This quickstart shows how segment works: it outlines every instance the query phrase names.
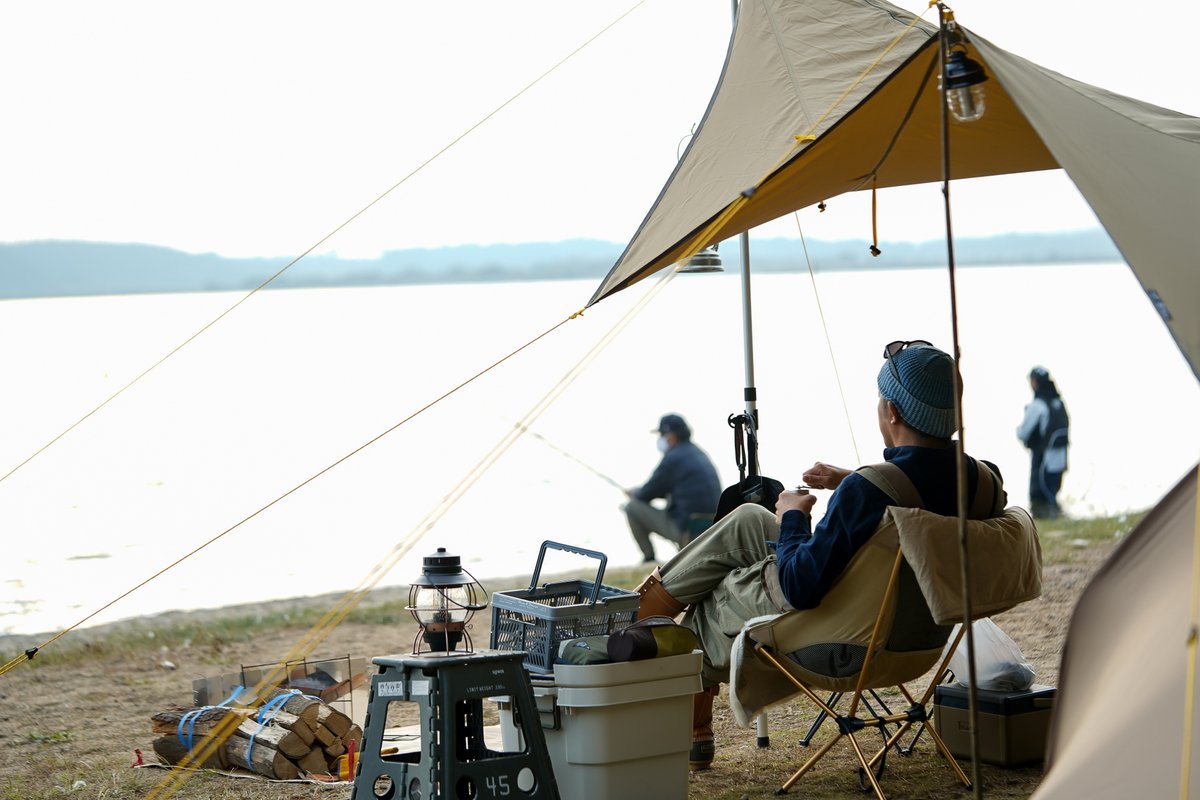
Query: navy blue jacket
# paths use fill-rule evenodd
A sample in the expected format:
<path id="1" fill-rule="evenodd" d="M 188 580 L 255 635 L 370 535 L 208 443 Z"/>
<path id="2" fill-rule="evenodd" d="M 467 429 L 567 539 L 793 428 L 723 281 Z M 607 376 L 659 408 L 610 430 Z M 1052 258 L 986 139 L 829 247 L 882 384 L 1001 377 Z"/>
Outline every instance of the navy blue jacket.
<path id="1" fill-rule="evenodd" d="M 687 530 L 688 519 L 692 513 L 714 514 L 721 492 L 719 477 L 709 457 L 689 440 L 678 442 L 666 452 L 651 476 L 644 485 L 632 492 L 634 497 L 645 502 L 664 497 L 668 502 L 667 513 L 681 531 Z"/>
<path id="2" fill-rule="evenodd" d="M 783 514 L 780 537 L 776 550 L 781 587 L 790 604 L 797 609 L 815 608 L 856 552 L 873 535 L 886 508 L 895 502 L 862 475 L 853 473 L 846 477 L 830 497 L 826 512 L 814 531 L 810 531 L 810 517 L 797 509 Z M 885 448 L 883 458 L 902 469 L 922 497 L 925 509 L 945 516 L 957 516 L 957 475 L 955 447 L 951 445 L 943 449 L 908 446 Z M 977 483 L 977 465 L 967 459 L 968 507 L 973 499 Z M 999 470 L 989 462 L 984 462 L 999 476 Z"/>

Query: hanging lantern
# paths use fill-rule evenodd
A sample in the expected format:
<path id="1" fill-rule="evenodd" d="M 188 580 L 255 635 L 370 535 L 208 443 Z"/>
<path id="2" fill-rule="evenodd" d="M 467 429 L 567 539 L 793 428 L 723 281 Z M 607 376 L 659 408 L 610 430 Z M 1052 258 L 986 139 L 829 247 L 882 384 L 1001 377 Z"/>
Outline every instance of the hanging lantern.
<path id="1" fill-rule="evenodd" d="M 960 122 L 972 122 L 981 118 L 985 110 L 985 94 L 982 84 L 988 79 L 981 65 L 968 57 L 962 45 L 958 45 L 948 53 L 944 74 L 944 86 L 947 103 L 954 119 Z"/>
<path id="2" fill-rule="evenodd" d="M 467 625 L 474 612 L 486 608 L 486 602 L 479 602 L 484 592 L 474 578 L 462 569 L 460 557 L 449 553 L 440 546 L 435 553 L 424 558 L 421 576 L 411 583 L 407 608 L 421 627 L 414 641 L 413 654 L 454 652 L 465 638 L 464 654 L 472 652 L 470 638 L 466 631 Z"/>
<path id="3" fill-rule="evenodd" d="M 702 249 L 690 257 L 687 262 L 676 267 L 675 272 L 685 274 L 719 272 L 723 272 L 722 261 L 718 251 L 719 244 L 713 244 Z"/>

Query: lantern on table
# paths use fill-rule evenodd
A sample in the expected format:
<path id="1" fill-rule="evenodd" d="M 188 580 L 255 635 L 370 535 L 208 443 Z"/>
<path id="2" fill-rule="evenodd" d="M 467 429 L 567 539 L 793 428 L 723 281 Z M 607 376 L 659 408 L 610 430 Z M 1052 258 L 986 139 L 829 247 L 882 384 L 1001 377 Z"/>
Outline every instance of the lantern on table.
<path id="1" fill-rule="evenodd" d="M 472 652 L 470 637 L 466 630 L 468 622 L 475 612 L 486 608 L 487 602 L 480 602 L 483 591 L 473 577 L 463 570 L 459 556 L 451 554 L 442 546 L 434 554 L 424 557 L 422 573 L 410 586 L 408 609 L 421 628 L 414 641 L 413 653 L 447 654 L 455 651 L 465 638 L 464 654 Z"/>

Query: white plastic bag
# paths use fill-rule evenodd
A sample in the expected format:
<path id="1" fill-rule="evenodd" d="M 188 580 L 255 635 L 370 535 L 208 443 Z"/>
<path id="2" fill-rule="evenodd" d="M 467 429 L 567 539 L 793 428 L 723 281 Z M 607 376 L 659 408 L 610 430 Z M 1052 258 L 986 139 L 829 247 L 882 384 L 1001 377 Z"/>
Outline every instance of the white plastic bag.
<path id="1" fill-rule="evenodd" d="M 973 623 L 976 676 L 978 688 L 986 690 L 1019 691 L 1027 689 L 1034 683 L 1035 671 L 1014 641 L 997 625 L 989 618 L 980 618 Z M 968 650 L 965 635 L 960 642 L 948 665 L 960 685 L 969 687 Z M 961 626 L 957 624 L 949 637 L 952 642 L 956 636 Z"/>

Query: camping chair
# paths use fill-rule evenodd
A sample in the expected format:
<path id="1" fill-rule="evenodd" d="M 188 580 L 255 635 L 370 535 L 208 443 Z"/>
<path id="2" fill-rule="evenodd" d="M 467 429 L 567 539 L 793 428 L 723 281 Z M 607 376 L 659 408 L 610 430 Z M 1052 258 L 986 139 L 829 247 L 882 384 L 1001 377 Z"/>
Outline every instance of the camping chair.
<path id="1" fill-rule="evenodd" d="M 936 668 L 935 676 L 942 676 L 959 639 L 946 647 L 954 623 L 962 619 L 957 520 L 918 509 L 890 507 L 872 538 L 862 547 L 817 608 L 750 620 L 734 642 L 729 705 L 742 726 L 771 706 L 804 694 L 837 723 L 837 734 L 817 750 L 777 791 L 784 794 L 840 740 L 847 739 L 860 765 L 860 776 L 881 800 L 885 798 L 878 781 L 888 752 L 914 724 L 926 722 L 936 679 L 917 697 L 905 686 Z M 973 619 L 994 614 L 1040 595 L 1041 554 L 1033 521 L 1025 510 L 1011 507 L 999 518 L 968 521 L 968 541 L 973 550 L 971 581 L 979 602 L 973 605 Z M 896 686 L 910 707 L 900 711 L 860 715 L 859 710 L 870 691 Z M 855 734 L 868 728 L 885 732 L 890 725 L 896 728 L 883 736 L 883 746 L 868 757 Z M 966 788 L 971 784 L 933 726 L 925 726 L 932 740 Z M 840 711 L 817 692 L 842 692 L 850 703 Z"/>
<path id="2" fill-rule="evenodd" d="M 862 704 L 867 713 L 875 717 L 893 714 L 888 702 L 876 689 L 869 689 L 861 696 Z M 809 747 L 813 739 L 824 723 L 829 719 L 829 715 L 822 709 L 818 713 L 807 731 L 796 744 L 801 747 Z M 902 755 L 910 755 L 914 749 L 925 726 L 923 721 L 907 744 L 897 740 L 893 746 Z M 828 694 L 824 704 L 830 707 L 836 707 L 847 693 L 835 691 Z M 889 723 L 884 723 L 880 728 L 886 740 L 886 731 Z M 896 728 L 900 723 L 896 722 Z"/>

